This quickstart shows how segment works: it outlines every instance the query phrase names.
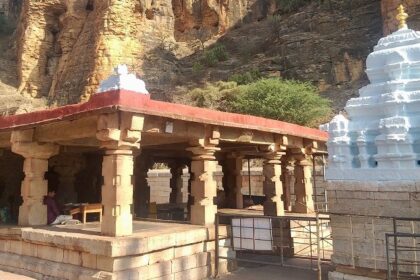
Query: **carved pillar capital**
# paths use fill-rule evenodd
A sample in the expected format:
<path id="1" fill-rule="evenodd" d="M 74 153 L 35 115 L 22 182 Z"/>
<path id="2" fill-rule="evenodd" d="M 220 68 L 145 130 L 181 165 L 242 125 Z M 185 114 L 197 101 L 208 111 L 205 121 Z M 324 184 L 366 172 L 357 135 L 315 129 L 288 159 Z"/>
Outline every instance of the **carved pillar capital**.
<path id="1" fill-rule="evenodd" d="M 13 152 L 27 158 L 48 159 L 53 156 L 59 153 L 59 146 L 54 144 L 48 143 L 41 143 L 37 142 L 33 135 L 34 131 L 33 129 L 28 129 L 30 130 L 14 131 L 12 133 L 11 140 L 12 152 Z"/>
<path id="2" fill-rule="evenodd" d="M 126 113 L 113 113 L 111 114 L 103 114 L 98 118 L 96 138 L 101 142 L 101 147 L 108 149 L 114 149 L 116 150 L 120 149 L 124 150 L 133 149 L 139 149 L 140 147 L 141 134 L 144 123 L 144 117 L 138 115 Z"/>

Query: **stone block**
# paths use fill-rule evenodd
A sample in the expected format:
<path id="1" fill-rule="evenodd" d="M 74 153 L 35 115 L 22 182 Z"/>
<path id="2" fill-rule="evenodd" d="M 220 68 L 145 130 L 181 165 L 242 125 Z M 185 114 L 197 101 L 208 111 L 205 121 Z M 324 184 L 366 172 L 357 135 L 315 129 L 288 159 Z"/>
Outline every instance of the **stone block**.
<path id="1" fill-rule="evenodd" d="M 174 250 L 174 257 L 177 258 L 194 254 L 195 254 L 206 251 L 205 250 L 205 246 L 204 242 L 194 244 L 180 247 L 176 247 Z"/>
<path id="2" fill-rule="evenodd" d="M 175 241 L 176 246 L 183 246 L 183 245 L 195 243 L 200 242 L 207 239 L 207 230 L 204 228 L 201 229 L 191 230 L 190 231 L 180 232 L 175 233 L 176 243 Z"/>
<path id="3" fill-rule="evenodd" d="M 379 191 L 374 194 L 376 200 L 393 200 L 391 201 L 397 200 L 401 200 L 408 201 L 410 198 L 410 196 L 408 192 L 385 192 Z"/>
<path id="4" fill-rule="evenodd" d="M 82 257 L 80 252 L 78 251 L 68 250 L 64 249 L 63 254 L 63 262 L 66 263 L 75 265 L 79 266 L 82 265 Z"/>
<path id="5" fill-rule="evenodd" d="M 161 249 L 169 247 L 174 247 L 176 244 L 176 237 L 175 233 L 161 233 L 163 234 L 159 234 L 152 236 L 148 237 L 148 250 L 151 251 L 161 250 Z"/>
<path id="6" fill-rule="evenodd" d="M 148 275 L 149 279 L 151 279 L 159 277 L 163 277 L 163 276 L 171 274 L 172 264 L 172 262 L 170 261 L 163 261 L 165 262 L 156 263 L 148 266 Z"/>
<path id="7" fill-rule="evenodd" d="M 153 264 L 159 262 L 168 261 L 174 259 L 175 255 L 175 250 L 172 246 L 172 248 L 165 249 L 160 251 L 158 251 L 148 254 L 149 258 L 149 264 Z"/>
<path id="8" fill-rule="evenodd" d="M 10 240 L 6 240 L 2 239 L 0 241 L 0 252 L 9 252 L 10 248 Z"/>
<path id="9" fill-rule="evenodd" d="M 37 255 L 37 247 L 38 245 L 32 243 L 26 242 L 22 242 L 22 253 L 23 255 L 36 257 Z"/>
<path id="10" fill-rule="evenodd" d="M 38 245 L 37 248 L 37 257 L 43 259 L 52 261 L 57 262 L 63 262 L 64 252 L 64 250 L 60 248 L 48 246 Z"/>
<path id="11" fill-rule="evenodd" d="M 198 258 L 198 254 L 194 254 L 194 255 L 187 256 L 179 258 L 172 260 L 172 273 L 175 273 L 181 271 L 188 270 L 194 268 L 198 266 L 197 264 Z"/>
<path id="12" fill-rule="evenodd" d="M 81 253 L 82 261 L 82 266 L 84 267 L 96 269 L 97 267 L 97 255 L 87 253 L 83 252 Z"/>
<path id="13" fill-rule="evenodd" d="M 211 268 L 210 268 L 207 266 L 202 266 L 204 267 L 199 267 L 187 270 L 182 271 L 175 273 L 175 280 L 188 280 L 205 279 L 211 276 Z"/>
<path id="14" fill-rule="evenodd" d="M 146 253 L 152 251 L 148 249 L 148 238 L 146 237 L 144 238 L 139 238 L 125 239 L 121 241 L 114 241 L 111 243 L 110 250 L 111 253 L 105 255 L 116 257 L 130 255 L 137 255 Z"/>
<path id="15" fill-rule="evenodd" d="M 213 259 L 214 261 L 214 252 L 205 252 L 201 253 L 198 253 L 197 256 L 197 267 L 208 266 L 210 266 L 212 262 Z"/>
<path id="16" fill-rule="evenodd" d="M 18 255 L 22 254 L 22 243 L 21 241 L 11 240 L 10 241 L 10 245 L 8 251 L 8 252 L 13 253 Z"/>

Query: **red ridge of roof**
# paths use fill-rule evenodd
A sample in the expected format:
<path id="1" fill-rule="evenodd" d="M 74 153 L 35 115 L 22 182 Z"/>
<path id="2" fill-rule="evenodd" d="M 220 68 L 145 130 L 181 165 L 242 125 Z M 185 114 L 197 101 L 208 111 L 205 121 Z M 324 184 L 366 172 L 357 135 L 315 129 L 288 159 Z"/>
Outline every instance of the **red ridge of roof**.
<path id="1" fill-rule="evenodd" d="M 151 100 L 149 95 L 145 95 L 130 91 L 124 90 L 117 90 L 93 95 L 89 101 L 85 103 L 63 106 L 57 108 L 10 116 L 0 117 L 0 131 L 50 122 L 67 118 L 83 113 L 91 111 L 95 111 L 107 108 L 121 108 L 128 111 L 134 111 L 143 113 L 153 115 L 196 122 L 208 123 L 216 125 L 240 127 L 244 128 L 267 131 L 317 140 L 326 141 L 328 138 L 328 133 L 320 130 L 289 123 L 254 116 L 223 112 L 202 108 L 173 103 Z"/>

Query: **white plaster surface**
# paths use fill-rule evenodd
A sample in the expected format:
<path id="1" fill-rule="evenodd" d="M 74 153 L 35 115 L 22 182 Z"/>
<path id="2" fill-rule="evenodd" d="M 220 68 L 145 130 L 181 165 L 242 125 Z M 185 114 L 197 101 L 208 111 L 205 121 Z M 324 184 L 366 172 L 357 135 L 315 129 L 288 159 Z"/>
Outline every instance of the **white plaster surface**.
<path id="1" fill-rule="evenodd" d="M 96 93 L 100 93 L 115 90 L 128 90 L 136 92 L 143 94 L 149 94 L 146 88 L 144 81 L 136 77 L 136 74 L 128 73 L 128 69 L 126 65 L 119 65 L 114 69 L 114 73 L 107 79 L 101 82 L 99 87 Z"/>
<path id="2" fill-rule="evenodd" d="M 271 219 L 267 218 L 239 218 L 235 219 L 232 219 L 233 246 L 236 250 L 240 250 L 244 249 L 249 250 L 256 250 L 271 251 L 273 247 L 272 240 L 272 232 Z"/>
<path id="3" fill-rule="evenodd" d="M 348 115 L 340 114 L 333 118 L 331 122 L 319 128 L 329 132 L 330 138 L 327 144 L 329 153 L 329 161 L 326 178 L 330 180 L 376 180 L 380 181 L 395 180 L 420 180 L 420 32 L 405 28 L 403 28 L 382 39 L 367 58 L 366 72 L 371 83 L 359 90 L 360 96 L 349 100 L 344 108 Z"/>

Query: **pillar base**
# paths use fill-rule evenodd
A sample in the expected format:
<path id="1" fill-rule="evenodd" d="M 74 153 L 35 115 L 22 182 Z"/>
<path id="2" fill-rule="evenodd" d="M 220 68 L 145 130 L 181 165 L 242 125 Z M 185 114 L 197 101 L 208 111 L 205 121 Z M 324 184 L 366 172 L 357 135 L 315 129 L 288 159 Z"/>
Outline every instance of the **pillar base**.
<path id="1" fill-rule="evenodd" d="M 215 219 L 215 215 L 217 212 L 217 205 L 208 205 L 204 206 L 198 205 L 192 205 L 191 208 L 191 224 L 200 225 L 209 225 L 214 224 Z"/>
<path id="2" fill-rule="evenodd" d="M 33 226 L 46 225 L 47 223 L 47 206 L 40 203 L 33 203 L 35 204 L 27 205 L 21 205 L 19 208 L 19 213 L 18 224 L 22 226 Z"/>

